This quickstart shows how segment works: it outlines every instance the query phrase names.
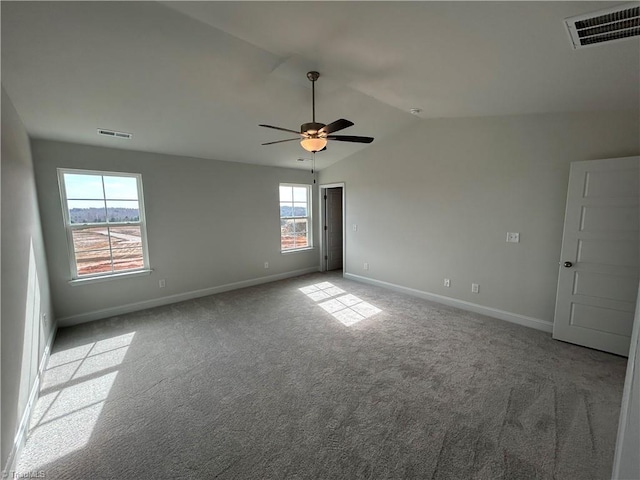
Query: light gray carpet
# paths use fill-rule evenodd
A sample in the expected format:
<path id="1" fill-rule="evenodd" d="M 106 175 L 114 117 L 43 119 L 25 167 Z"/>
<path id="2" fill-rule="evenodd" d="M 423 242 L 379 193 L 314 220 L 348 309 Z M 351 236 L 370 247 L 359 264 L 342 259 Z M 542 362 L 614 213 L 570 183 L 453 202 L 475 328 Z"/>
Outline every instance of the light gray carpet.
<path id="1" fill-rule="evenodd" d="M 487 479 L 610 479 L 626 359 L 552 340 L 549 334 L 343 279 L 331 274 L 314 274 L 135 313 L 59 331 L 34 416 L 30 437 L 19 462 L 19 472 L 44 472 L 47 479 Z M 328 281 L 344 292 L 322 286 L 300 289 Z"/>

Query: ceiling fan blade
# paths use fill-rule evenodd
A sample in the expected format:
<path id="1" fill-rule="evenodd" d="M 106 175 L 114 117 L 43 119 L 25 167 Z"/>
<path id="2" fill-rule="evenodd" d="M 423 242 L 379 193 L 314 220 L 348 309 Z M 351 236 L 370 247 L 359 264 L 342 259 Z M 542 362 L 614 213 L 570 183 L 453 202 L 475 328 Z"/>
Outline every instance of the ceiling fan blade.
<path id="1" fill-rule="evenodd" d="M 346 142 L 365 143 L 369 143 L 373 142 L 374 138 L 370 137 L 358 136 L 333 135 L 332 135 L 328 135 L 326 139 Z"/>
<path id="2" fill-rule="evenodd" d="M 319 133 L 324 133 L 329 134 L 349 127 L 354 125 L 354 123 L 348 120 L 344 119 L 339 119 L 327 125 L 319 130 Z"/>
<path id="3" fill-rule="evenodd" d="M 301 132 L 293 130 L 279 127 L 269 125 L 261 124 L 258 126 L 269 128 L 287 132 L 298 134 Z"/>
<path id="4" fill-rule="evenodd" d="M 268 145 L 280 143 L 292 141 L 300 141 L 300 138 L 294 138 L 292 139 L 288 139 L 263 143 L 260 145 Z"/>

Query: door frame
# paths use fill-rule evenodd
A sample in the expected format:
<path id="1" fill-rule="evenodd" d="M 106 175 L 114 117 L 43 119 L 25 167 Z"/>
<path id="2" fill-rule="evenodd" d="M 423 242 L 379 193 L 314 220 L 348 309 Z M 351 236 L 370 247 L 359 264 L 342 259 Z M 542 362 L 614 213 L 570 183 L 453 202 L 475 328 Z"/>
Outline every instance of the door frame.
<path id="1" fill-rule="evenodd" d="M 319 239 L 319 255 L 320 266 L 319 271 L 323 272 L 327 270 L 327 264 L 324 257 L 327 255 L 327 243 L 325 240 L 325 232 L 324 227 L 326 220 L 326 205 L 324 198 L 327 189 L 341 187 L 342 189 L 342 237 L 343 259 L 343 263 L 342 267 L 344 276 L 346 265 L 346 187 L 345 182 L 337 182 L 335 183 L 319 185 L 320 214 L 318 223 Z"/>
<path id="2" fill-rule="evenodd" d="M 637 450 L 638 446 L 634 439 L 638 437 L 638 432 L 640 428 L 634 415 L 633 405 L 639 403 L 640 393 L 638 386 L 640 375 L 640 287 L 639 285 L 633 329 L 622 398 L 614 457 L 612 479 L 621 480 L 631 475 L 635 476 L 640 470 L 638 462 Z M 636 412 L 635 417 L 639 416 Z"/>

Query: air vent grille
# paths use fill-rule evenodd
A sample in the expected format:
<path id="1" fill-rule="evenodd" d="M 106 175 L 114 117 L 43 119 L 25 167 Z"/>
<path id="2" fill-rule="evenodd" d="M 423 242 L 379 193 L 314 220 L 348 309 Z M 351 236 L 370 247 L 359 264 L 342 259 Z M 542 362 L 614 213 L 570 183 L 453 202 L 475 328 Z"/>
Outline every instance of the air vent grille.
<path id="1" fill-rule="evenodd" d="M 100 135 L 119 138 L 127 139 L 131 139 L 132 138 L 132 134 L 131 133 L 121 132 L 104 129 L 97 129 L 97 133 Z"/>
<path id="2" fill-rule="evenodd" d="M 640 35 L 640 26 L 636 27 L 637 28 L 616 32 L 608 33 L 592 37 L 588 37 L 581 40 L 581 44 L 584 46 L 589 45 L 621 39 Z"/>
<path id="3" fill-rule="evenodd" d="M 575 49 L 598 44 L 632 38 L 640 35 L 640 5 L 636 3 L 622 5 L 593 13 L 564 19 Z"/>
<path id="4" fill-rule="evenodd" d="M 577 29 L 582 29 L 605 24 L 609 24 L 631 18 L 637 18 L 640 13 L 640 7 L 627 8 L 627 9 L 588 19 L 581 21 L 577 21 L 575 25 Z"/>

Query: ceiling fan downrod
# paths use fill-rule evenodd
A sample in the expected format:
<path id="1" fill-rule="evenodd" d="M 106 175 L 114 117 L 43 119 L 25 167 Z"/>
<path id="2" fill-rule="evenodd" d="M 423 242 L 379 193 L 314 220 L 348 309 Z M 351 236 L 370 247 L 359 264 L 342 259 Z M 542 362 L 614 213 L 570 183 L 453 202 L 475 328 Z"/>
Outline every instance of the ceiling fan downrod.
<path id="1" fill-rule="evenodd" d="M 315 71 L 311 71 L 307 73 L 307 77 L 312 83 L 312 122 L 316 124 L 315 117 L 315 83 L 319 77 L 319 72 Z"/>

